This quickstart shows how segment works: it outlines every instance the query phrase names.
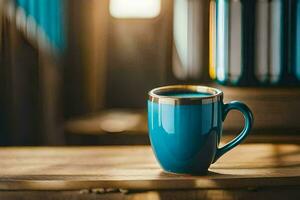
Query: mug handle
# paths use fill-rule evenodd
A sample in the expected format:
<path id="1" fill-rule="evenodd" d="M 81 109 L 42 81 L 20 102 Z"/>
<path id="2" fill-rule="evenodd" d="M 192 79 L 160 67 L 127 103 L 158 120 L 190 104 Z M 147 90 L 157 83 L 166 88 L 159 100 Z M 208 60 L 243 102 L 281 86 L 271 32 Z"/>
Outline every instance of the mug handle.
<path id="1" fill-rule="evenodd" d="M 251 130 L 253 125 L 253 122 L 254 118 L 252 113 L 248 106 L 241 102 L 237 101 L 233 101 L 231 102 L 223 105 L 223 116 L 222 120 L 224 121 L 226 117 L 230 110 L 237 110 L 241 112 L 243 114 L 245 122 L 245 125 L 243 129 L 240 134 L 231 141 L 224 146 L 220 148 L 217 148 L 216 154 L 214 158 L 213 163 L 215 162 L 223 155 L 227 152 L 235 147 L 243 141 L 247 136 Z"/>

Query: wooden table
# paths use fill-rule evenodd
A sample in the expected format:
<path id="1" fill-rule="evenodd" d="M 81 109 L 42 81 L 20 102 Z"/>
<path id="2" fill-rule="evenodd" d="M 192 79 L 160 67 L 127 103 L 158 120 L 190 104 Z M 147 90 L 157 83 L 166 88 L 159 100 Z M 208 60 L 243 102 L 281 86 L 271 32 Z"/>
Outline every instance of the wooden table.
<path id="1" fill-rule="evenodd" d="M 149 146 L 64 147 L 14 147 L 0 148 L 0 199 L 18 199 L 27 195 L 34 199 L 49 199 L 53 198 L 64 199 L 138 199 L 142 198 L 151 199 L 179 198 L 190 199 L 223 199 L 248 198 L 265 199 L 269 197 L 275 199 L 287 198 L 292 199 L 300 199 L 300 144 L 243 144 L 222 157 L 218 162 L 211 166 L 207 175 L 203 176 L 176 175 L 163 173 L 156 161 Z"/>

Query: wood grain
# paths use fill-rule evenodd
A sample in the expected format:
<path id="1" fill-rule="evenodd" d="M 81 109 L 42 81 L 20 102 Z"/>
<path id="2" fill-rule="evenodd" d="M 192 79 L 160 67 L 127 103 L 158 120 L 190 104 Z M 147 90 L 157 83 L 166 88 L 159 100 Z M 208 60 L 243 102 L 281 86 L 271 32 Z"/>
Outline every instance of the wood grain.
<path id="1" fill-rule="evenodd" d="M 172 189 L 213 188 L 217 189 L 224 188 L 241 188 L 273 186 L 300 186 L 300 146 L 291 144 L 287 145 L 257 144 L 244 144 L 225 155 L 216 163 L 212 165 L 207 175 L 203 176 L 197 176 L 166 174 L 161 169 L 157 163 L 149 146 L 81 147 L 16 147 L 0 148 L 0 161 L 1 165 L 0 176 L 0 190 L 71 190 L 89 188 L 119 188 L 145 190 L 158 189 Z"/>

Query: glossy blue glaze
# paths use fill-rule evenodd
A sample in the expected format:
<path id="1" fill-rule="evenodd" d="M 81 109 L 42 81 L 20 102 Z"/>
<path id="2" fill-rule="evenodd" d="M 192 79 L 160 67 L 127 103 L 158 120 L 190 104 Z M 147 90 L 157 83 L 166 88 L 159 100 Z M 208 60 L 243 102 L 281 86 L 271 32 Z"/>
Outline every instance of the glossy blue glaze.
<path id="1" fill-rule="evenodd" d="M 175 105 L 158 103 L 148 100 L 148 124 L 150 141 L 155 155 L 162 168 L 167 172 L 191 174 L 201 174 L 206 172 L 211 163 L 215 162 L 222 155 L 243 141 L 251 129 L 253 119 L 251 111 L 249 110 L 247 106 L 239 102 L 234 102 L 224 105 L 222 101 L 211 103 L 192 105 Z M 222 130 L 222 122 L 231 108 L 232 109 L 236 109 L 241 111 L 244 115 L 246 122 L 244 130 L 230 143 L 219 149 L 218 146 L 220 141 Z"/>

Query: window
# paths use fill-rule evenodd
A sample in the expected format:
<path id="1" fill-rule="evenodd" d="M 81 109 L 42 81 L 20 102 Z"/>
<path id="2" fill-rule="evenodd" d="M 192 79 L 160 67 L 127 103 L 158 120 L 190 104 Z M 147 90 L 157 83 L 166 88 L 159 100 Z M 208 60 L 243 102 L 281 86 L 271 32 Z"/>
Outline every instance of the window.
<path id="1" fill-rule="evenodd" d="M 110 0 L 110 13 L 113 17 L 118 18 L 152 18 L 156 17 L 160 14 L 161 6 L 161 0 Z"/>

